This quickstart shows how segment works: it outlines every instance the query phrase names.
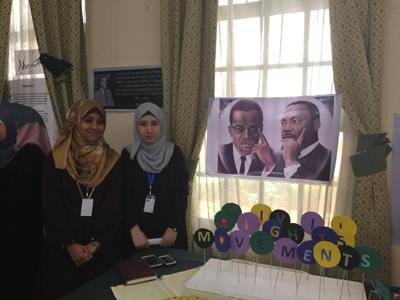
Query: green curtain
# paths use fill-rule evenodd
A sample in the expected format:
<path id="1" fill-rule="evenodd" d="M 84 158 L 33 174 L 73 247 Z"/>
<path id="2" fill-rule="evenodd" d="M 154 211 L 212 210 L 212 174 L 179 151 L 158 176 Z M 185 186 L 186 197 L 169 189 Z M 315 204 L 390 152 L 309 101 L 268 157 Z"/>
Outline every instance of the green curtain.
<path id="1" fill-rule="evenodd" d="M 61 126 L 69 107 L 72 103 L 88 96 L 88 85 L 87 72 L 86 51 L 84 29 L 82 14 L 81 0 L 30 0 L 30 4 L 35 32 L 40 53 L 46 53 L 57 58 L 70 62 L 73 66 L 69 74 L 65 80 L 57 81 L 53 78 L 50 72 L 44 67 L 47 85 L 56 119 L 59 126 Z"/>
<path id="2" fill-rule="evenodd" d="M 185 157 L 191 178 L 193 178 L 206 128 L 207 118 L 208 99 L 214 95 L 216 32 L 218 1 L 214 0 L 201 1 L 195 0 L 162 0 L 161 5 L 161 58 L 163 77 L 163 108 L 165 113 L 171 140 L 181 148 Z M 189 248 L 191 244 L 191 205 L 189 200 L 187 212 L 187 221 L 189 241 Z"/>
<path id="3" fill-rule="evenodd" d="M 343 108 L 349 117 L 358 133 L 368 134 L 381 132 L 382 104 L 382 80 L 384 61 L 384 24 L 385 0 L 330 0 L 330 18 L 333 64 L 335 88 L 337 92 L 342 94 L 343 100 Z M 355 189 L 353 200 L 353 217 L 359 227 L 356 237 L 357 245 L 363 245 L 371 247 L 379 251 L 384 261 L 383 270 L 375 276 L 390 284 L 391 233 L 390 228 L 390 202 L 388 190 L 386 172 L 382 172 L 369 176 L 356 178 Z M 360 274 L 355 271 L 354 276 L 360 278 Z"/>
<path id="4" fill-rule="evenodd" d="M 7 71 L 8 69 L 9 47 L 10 19 L 12 3 L 12 0 L 1 0 L 0 5 L 0 25 L 1 23 L 0 30 L 0 104 L 5 100 L 4 93 L 5 84 L 8 76 Z"/>

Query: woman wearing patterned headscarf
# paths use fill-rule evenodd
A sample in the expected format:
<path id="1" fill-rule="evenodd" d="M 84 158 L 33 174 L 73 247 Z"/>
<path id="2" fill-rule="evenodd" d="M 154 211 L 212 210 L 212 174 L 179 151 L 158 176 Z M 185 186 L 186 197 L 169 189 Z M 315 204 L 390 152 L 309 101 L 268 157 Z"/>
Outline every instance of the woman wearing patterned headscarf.
<path id="1" fill-rule="evenodd" d="M 187 249 L 187 241 L 185 219 L 185 215 L 187 204 L 188 182 L 188 173 L 185 167 L 183 156 L 179 147 L 167 141 L 167 130 L 162 111 L 157 105 L 150 103 L 143 103 L 137 109 L 135 114 L 134 137 L 134 142 L 122 151 L 121 158 L 123 164 L 125 183 L 124 192 L 126 221 L 130 231 L 133 245 L 137 249 L 149 247 L 149 239 L 161 238 L 160 246 Z"/>
<path id="2" fill-rule="evenodd" d="M 5 104 L 0 107 L 0 174 L 1 224 L 2 256 L 2 268 L 6 275 L 2 284 L 4 293 L 13 295 L 15 299 L 32 299 L 32 295 L 36 278 L 43 236 L 41 210 L 41 173 L 45 156 L 50 150 L 50 144 L 46 128 L 40 115 L 32 108 L 18 104 Z M 20 283 L 17 279 L 22 269 L 24 274 L 24 288 L 20 289 Z"/>
<path id="3" fill-rule="evenodd" d="M 111 268 L 120 257 L 121 246 L 120 242 L 121 224 L 122 219 L 120 202 L 122 187 L 122 170 L 119 160 L 119 154 L 109 147 L 103 138 L 106 122 L 106 116 L 103 106 L 92 100 L 86 100 L 73 104 L 51 154 L 47 157 L 44 168 L 43 200 L 46 235 L 42 262 L 43 266 L 42 283 L 42 299 L 57 299 L 70 292 L 101 273 Z"/>

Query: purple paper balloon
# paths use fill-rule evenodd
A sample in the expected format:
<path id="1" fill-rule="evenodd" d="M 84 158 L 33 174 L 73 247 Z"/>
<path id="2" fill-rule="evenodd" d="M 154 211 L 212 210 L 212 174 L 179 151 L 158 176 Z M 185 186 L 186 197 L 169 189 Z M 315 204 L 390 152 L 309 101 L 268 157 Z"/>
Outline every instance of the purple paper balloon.
<path id="1" fill-rule="evenodd" d="M 252 234 L 258 230 L 260 222 L 259 218 L 254 214 L 250 212 L 246 213 L 244 213 L 239 216 L 237 220 L 237 225 L 239 229 L 240 230 L 245 232 L 248 234 Z"/>
<path id="2" fill-rule="evenodd" d="M 246 253 L 249 249 L 250 245 L 250 241 L 249 237 L 247 233 L 243 231 L 233 231 L 230 235 L 230 237 L 231 251 L 236 254 L 239 255 Z"/>
<path id="3" fill-rule="evenodd" d="M 275 244 L 273 252 L 275 257 L 282 263 L 289 263 L 293 262 L 296 256 L 296 249 L 297 245 L 296 242 L 295 242 L 288 238 L 281 238 L 275 242 Z"/>
<path id="4" fill-rule="evenodd" d="M 324 220 L 318 213 L 311 211 L 304 213 L 301 218 L 301 225 L 306 233 L 311 234 L 314 228 L 320 227 L 324 225 Z"/>

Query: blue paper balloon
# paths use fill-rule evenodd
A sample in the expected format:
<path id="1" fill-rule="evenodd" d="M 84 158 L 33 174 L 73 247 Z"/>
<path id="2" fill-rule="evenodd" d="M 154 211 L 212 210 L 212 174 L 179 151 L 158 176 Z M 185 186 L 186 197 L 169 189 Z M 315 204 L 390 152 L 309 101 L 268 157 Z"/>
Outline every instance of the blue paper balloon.
<path id="1" fill-rule="evenodd" d="M 216 247 L 219 252 L 225 252 L 229 250 L 230 248 L 230 238 L 227 232 L 222 228 L 219 228 L 215 230 L 214 237 L 214 242 Z"/>
<path id="2" fill-rule="evenodd" d="M 280 222 L 274 219 L 273 220 L 269 220 L 263 224 L 263 226 L 262 231 L 267 233 L 268 234 L 272 237 L 274 241 L 278 240 L 281 236 L 281 234 L 280 234 L 283 227 L 283 224 Z"/>
<path id="3" fill-rule="evenodd" d="M 339 238 L 335 231 L 332 229 L 328 227 L 321 226 L 316 228 L 312 231 L 312 240 L 317 241 L 315 242 L 322 241 L 328 241 L 336 245 L 339 239 Z"/>
<path id="4" fill-rule="evenodd" d="M 309 240 L 303 242 L 297 246 L 297 250 L 296 250 L 298 258 L 302 261 L 302 263 L 309 265 L 311 265 L 315 263 L 315 260 L 313 256 L 313 248 L 315 244 L 315 241 L 311 240 Z"/>

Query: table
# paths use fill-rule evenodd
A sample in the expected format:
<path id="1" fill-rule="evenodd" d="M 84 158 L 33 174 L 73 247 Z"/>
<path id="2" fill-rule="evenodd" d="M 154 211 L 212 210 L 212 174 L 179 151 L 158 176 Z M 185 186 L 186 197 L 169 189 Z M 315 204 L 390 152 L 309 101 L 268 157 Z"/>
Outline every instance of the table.
<path id="1" fill-rule="evenodd" d="M 110 287 L 123 284 L 116 270 L 111 269 L 68 295 L 62 298 L 64 300 L 90 300 L 94 299 L 99 300 L 115 300 L 115 298 Z M 161 276 L 171 274 L 198 267 L 203 265 L 203 256 L 187 251 L 177 249 L 154 247 L 136 253 L 132 256 L 139 257 L 145 255 L 153 254 L 157 256 L 167 254 L 173 256 L 176 260 L 178 264 L 171 266 L 165 266 L 157 267 L 157 273 Z"/>

